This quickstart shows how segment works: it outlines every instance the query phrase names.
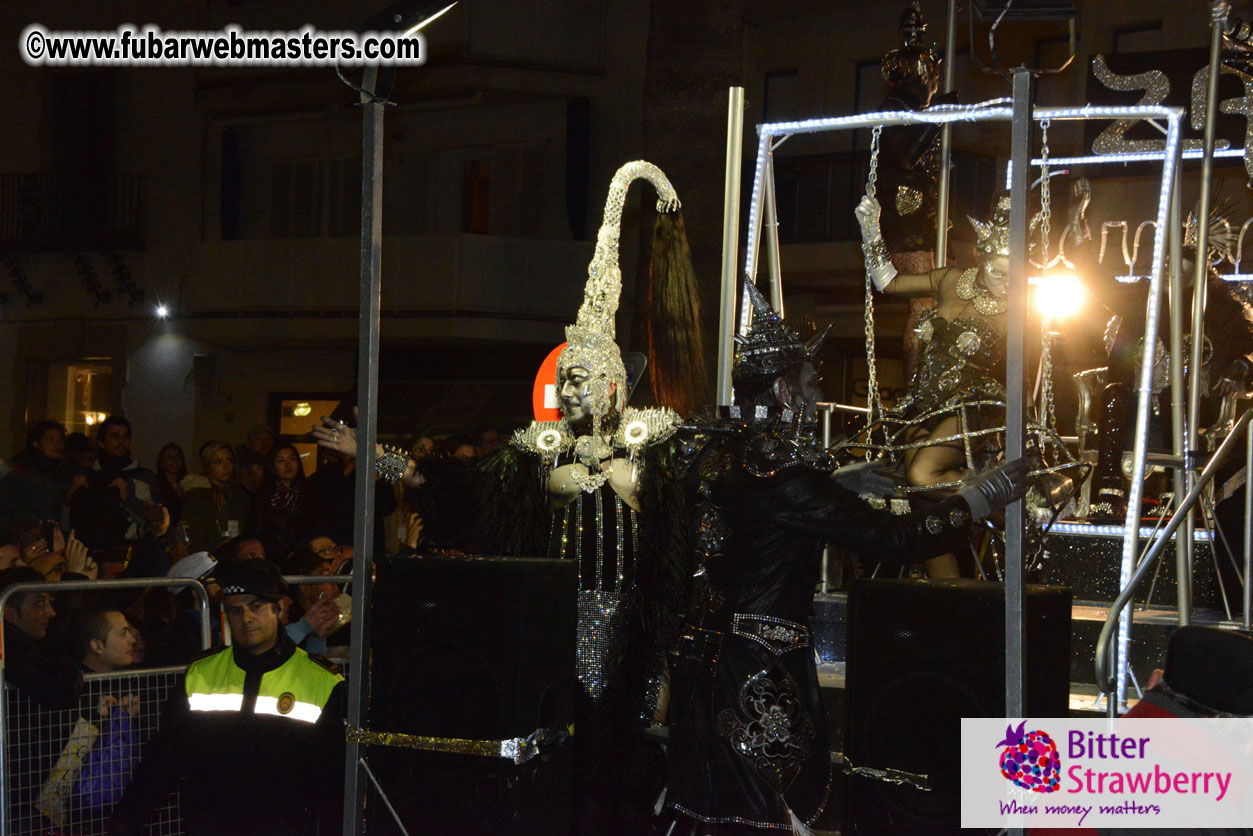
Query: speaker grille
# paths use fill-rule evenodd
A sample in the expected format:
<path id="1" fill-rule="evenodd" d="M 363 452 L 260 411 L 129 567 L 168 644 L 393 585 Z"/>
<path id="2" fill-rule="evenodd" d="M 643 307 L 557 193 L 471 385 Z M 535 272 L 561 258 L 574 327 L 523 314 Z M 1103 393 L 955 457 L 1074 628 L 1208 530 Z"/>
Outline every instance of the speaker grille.
<path id="1" fill-rule="evenodd" d="M 860 778 L 849 781 L 847 833 L 957 833 L 960 816 L 959 793 L 960 721 L 962 717 L 996 717 L 1004 714 L 1004 594 L 1002 585 L 972 581 L 928 581 L 877 580 L 855 582 L 849 601 L 848 697 L 845 736 L 848 758 L 857 766 L 892 768 L 927 776 L 932 792 Z M 1069 703 L 1069 591 L 1060 588 L 1028 587 L 1025 606 L 1028 640 L 1026 684 L 1028 714 L 1035 716 L 1065 716 Z"/>

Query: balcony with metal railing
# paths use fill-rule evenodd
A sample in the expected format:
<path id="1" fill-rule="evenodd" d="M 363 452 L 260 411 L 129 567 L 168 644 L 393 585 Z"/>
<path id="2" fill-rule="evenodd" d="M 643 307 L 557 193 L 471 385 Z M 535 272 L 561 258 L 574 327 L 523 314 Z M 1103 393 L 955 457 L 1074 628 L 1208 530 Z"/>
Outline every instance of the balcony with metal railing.
<path id="1" fill-rule="evenodd" d="M 46 171 L 0 174 L 0 252 L 23 254 L 87 250 L 110 251 L 143 249 L 144 194 L 142 177 L 127 174 L 94 171 L 73 173 Z"/>

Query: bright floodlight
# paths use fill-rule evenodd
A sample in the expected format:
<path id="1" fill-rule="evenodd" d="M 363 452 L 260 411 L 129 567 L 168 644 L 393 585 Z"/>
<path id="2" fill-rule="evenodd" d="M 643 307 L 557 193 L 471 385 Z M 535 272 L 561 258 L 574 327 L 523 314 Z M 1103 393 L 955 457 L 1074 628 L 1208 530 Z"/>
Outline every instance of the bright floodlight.
<path id="1" fill-rule="evenodd" d="M 1082 305 L 1086 292 L 1078 277 L 1072 272 L 1050 272 L 1033 283 L 1035 302 L 1038 311 L 1045 320 L 1056 321 L 1073 315 Z"/>
<path id="2" fill-rule="evenodd" d="M 158 318 L 163 319 L 167 318 L 169 314 L 169 311 L 166 305 L 160 303 L 155 310 L 155 314 Z"/>

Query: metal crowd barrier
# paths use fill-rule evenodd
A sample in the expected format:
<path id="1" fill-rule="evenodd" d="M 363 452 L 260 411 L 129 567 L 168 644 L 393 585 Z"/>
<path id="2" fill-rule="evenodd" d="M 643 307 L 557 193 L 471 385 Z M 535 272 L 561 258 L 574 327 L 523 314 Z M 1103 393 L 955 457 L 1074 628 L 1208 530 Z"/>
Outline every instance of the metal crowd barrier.
<path id="1" fill-rule="evenodd" d="M 161 710 L 172 687 L 176 687 L 186 665 L 86 674 L 78 706 L 70 710 L 48 710 L 4 682 L 5 670 L 0 659 L 0 740 L 5 741 L 0 769 L 0 836 L 42 836 L 49 833 L 81 834 L 106 832 L 107 822 L 150 738 L 158 731 Z M 0 612 L 14 594 L 154 588 L 190 588 L 199 601 L 202 648 L 210 647 L 209 594 L 200 582 L 188 579 L 148 578 L 123 580 L 17 584 L 0 592 Z M 179 836 L 183 833 L 177 792 L 155 813 L 148 833 L 158 836 Z M 0 618 L 0 643 L 6 626 Z"/>
<path id="2" fill-rule="evenodd" d="M 0 657 L 0 737 L 4 742 L 0 773 L 0 836 L 45 836 L 50 833 L 71 834 L 106 833 L 109 818 L 152 736 L 158 732 L 163 707 L 187 666 L 181 665 L 85 674 L 78 707 L 51 711 L 6 683 L 3 661 Z M 17 584 L 0 592 L 0 612 L 13 595 L 30 592 L 61 593 L 79 591 L 99 592 L 128 589 L 187 588 L 195 593 L 199 603 L 201 647 L 207 650 L 212 642 L 209 594 L 200 581 L 180 578 L 145 578 L 120 580 Z M 177 791 L 155 812 L 145 833 L 155 836 L 182 836 L 183 828 Z M 285 576 L 288 585 L 350 583 L 351 575 Z M 0 644 L 6 627 L 0 618 Z"/>

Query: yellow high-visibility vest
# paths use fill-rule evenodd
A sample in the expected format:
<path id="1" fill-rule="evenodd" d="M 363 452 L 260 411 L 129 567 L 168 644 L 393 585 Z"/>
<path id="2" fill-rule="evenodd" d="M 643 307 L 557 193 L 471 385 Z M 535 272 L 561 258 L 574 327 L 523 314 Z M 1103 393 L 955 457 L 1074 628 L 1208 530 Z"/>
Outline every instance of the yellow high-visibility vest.
<path id="1" fill-rule="evenodd" d="M 303 649 L 298 648 L 283 665 L 262 675 L 254 710 L 257 715 L 269 715 L 309 723 L 316 723 L 335 686 L 344 680 L 342 676 L 329 670 L 311 659 Z M 193 662 L 188 668 L 185 679 L 185 687 L 191 710 L 201 712 L 228 711 L 239 712 L 243 706 L 246 672 L 235 663 L 232 649 L 227 647 L 217 653 Z"/>

